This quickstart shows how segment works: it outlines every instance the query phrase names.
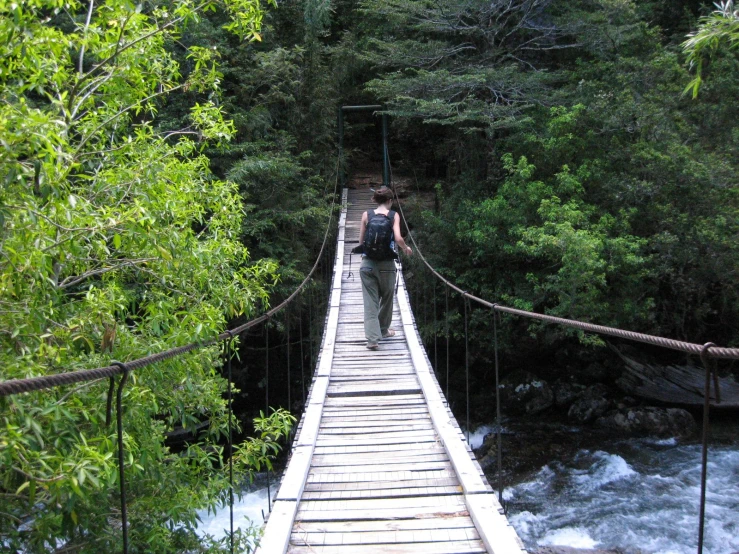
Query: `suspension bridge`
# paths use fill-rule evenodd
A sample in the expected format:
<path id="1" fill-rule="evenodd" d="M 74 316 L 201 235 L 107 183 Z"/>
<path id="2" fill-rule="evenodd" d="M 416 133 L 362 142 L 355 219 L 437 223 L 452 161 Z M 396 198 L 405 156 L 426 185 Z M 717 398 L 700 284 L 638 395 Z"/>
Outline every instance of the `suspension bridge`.
<path id="1" fill-rule="evenodd" d="M 393 317 L 396 336 L 383 340 L 379 352 L 365 349 L 361 284 L 356 259 L 351 267 L 350 250 L 357 245 L 362 212 L 373 207 L 370 190 L 345 190 L 340 217 L 332 288 L 320 355 L 307 404 L 293 444 L 290 462 L 284 475 L 261 541 L 259 553 L 429 553 L 522 553 L 523 548 L 472 453 L 443 396 L 418 335 L 403 278 L 399 274 Z"/>
<path id="2" fill-rule="evenodd" d="M 290 450 L 290 460 L 275 497 L 258 551 L 262 554 L 301 553 L 472 553 L 515 554 L 524 552 L 522 544 L 505 517 L 499 501 L 486 480 L 445 400 L 418 334 L 403 277 L 399 274 L 393 316 L 395 336 L 382 341 L 379 352 L 365 349 L 359 258 L 352 261 L 348 251 L 357 244 L 361 213 L 372 206 L 369 191 L 344 189 L 322 343 L 305 408 Z M 115 403 L 120 499 L 120 529 L 123 554 L 129 553 L 122 393 L 131 372 L 212 344 L 232 342 L 239 334 L 267 322 L 292 302 L 312 279 L 325 254 L 330 253 L 328 222 L 321 250 L 310 273 L 288 298 L 258 317 L 208 340 L 176 347 L 127 362 L 111 362 L 108 367 L 65 372 L 0 382 L 0 397 L 108 378 L 106 425 L 110 424 Z M 704 366 L 703 442 L 698 541 L 698 553 L 702 552 L 705 519 L 709 408 L 722 400 L 714 361 L 720 359 L 739 360 L 739 349 L 690 343 L 512 308 L 478 298 L 446 279 L 429 264 L 409 233 L 416 254 L 429 272 L 448 289 L 465 301 L 465 346 L 467 350 L 467 316 L 472 302 L 493 312 L 493 339 L 496 350 L 494 391 L 498 393 L 497 314 L 504 313 L 683 352 L 700 358 Z M 228 387 L 229 437 L 226 451 L 230 473 L 231 548 L 234 552 L 231 385 Z M 231 360 L 228 356 L 226 376 L 231 384 Z M 500 401 L 495 398 L 500 423 Z M 465 373 L 470 369 L 465 355 Z"/>

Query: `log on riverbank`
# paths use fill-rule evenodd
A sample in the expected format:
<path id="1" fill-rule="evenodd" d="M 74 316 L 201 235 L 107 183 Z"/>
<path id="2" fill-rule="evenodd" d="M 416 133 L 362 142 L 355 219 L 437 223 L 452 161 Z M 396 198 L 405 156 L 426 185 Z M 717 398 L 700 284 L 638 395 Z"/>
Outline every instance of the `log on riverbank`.
<path id="1" fill-rule="evenodd" d="M 678 404 L 683 406 L 698 407 L 703 405 L 704 399 L 705 371 L 703 367 L 670 365 L 666 366 L 658 366 L 641 363 L 624 355 L 614 348 L 620 358 L 624 361 L 625 369 L 621 377 L 617 380 L 617 384 L 628 393 L 643 398 L 669 404 Z M 712 409 L 739 409 L 739 384 L 732 378 L 718 378 L 721 402 L 717 402 L 712 380 L 710 396 Z"/>

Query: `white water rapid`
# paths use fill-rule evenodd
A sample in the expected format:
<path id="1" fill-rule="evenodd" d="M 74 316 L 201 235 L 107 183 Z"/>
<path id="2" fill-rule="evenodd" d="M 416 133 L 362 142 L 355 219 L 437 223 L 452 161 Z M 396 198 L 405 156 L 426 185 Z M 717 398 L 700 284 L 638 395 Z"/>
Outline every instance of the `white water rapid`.
<path id="1" fill-rule="evenodd" d="M 503 497 L 509 501 L 509 519 L 528 549 L 540 546 L 565 546 L 581 548 L 618 549 L 626 554 L 694 554 L 697 547 L 701 465 L 701 445 L 681 445 L 671 439 L 660 441 L 626 441 L 609 445 L 606 450 L 580 451 L 569 464 L 553 463 L 543 467 L 533 478 L 506 491 Z M 711 446 L 709 455 L 704 554 L 727 554 L 739 552 L 739 444 L 730 446 Z"/>

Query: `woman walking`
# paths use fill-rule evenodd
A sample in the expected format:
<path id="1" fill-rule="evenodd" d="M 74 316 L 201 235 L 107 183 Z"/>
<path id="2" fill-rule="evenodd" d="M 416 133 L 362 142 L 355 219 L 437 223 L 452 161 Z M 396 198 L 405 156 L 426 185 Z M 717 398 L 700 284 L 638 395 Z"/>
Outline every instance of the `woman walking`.
<path id="1" fill-rule="evenodd" d="M 395 332 L 390 326 L 392 318 L 394 291 L 397 270 L 395 264 L 397 257 L 392 244 L 396 244 L 407 255 L 412 255 L 412 250 L 406 244 L 400 233 L 400 217 L 392 208 L 393 194 L 390 188 L 382 187 L 375 191 L 372 200 L 378 204 L 377 208 L 363 213 L 360 228 L 359 242 L 363 257 L 360 269 L 364 309 L 364 326 L 368 349 L 377 351 L 380 339 L 394 336 Z"/>

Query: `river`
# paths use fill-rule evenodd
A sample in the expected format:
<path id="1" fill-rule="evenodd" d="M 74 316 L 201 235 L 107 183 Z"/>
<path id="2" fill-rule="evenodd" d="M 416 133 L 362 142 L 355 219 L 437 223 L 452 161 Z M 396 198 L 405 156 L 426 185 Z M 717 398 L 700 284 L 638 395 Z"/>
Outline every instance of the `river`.
<path id="1" fill-rule="evenodd" d="M 263 522 L 263 515 L 268 514 L 268 493 L 266 487 L 257 487 L 246 492 L 239 498 L 234 498 L 234 528 L 246 528 L 252 525 L 261 526 Z M 217 509 L 215 513 L 204 510 L 197 511 L 201 521 L 197 528 L 199 536 L 210 535 L 216 539 L 228 536 L 230 525 L 230 514 L 229 505 Z M 271 492 L 274 493 L 274 487 Z"/>
<path id="2" fill-rule="evenodd" d="M 580 548 L 620 549 L 624 554 L 695 554 L 697 546 L 701 465 L 701 447 L 697 444 L 681 444 L 676 440 L 639 440 L 631 439 L 607 444 L 596 450 L 581 450 L 567 463 L 555 462 L 545 465 L 532 478 L 505 491 L 504 498 L 509 504 L 509 519 L 527 547 L 532 550 L 538 546 L 566 546 Z M 704 554 L 727 554 L 739 552 L 739 442 L 731 444 L 715 445 L 709 449 L 709 457 Z"/>

